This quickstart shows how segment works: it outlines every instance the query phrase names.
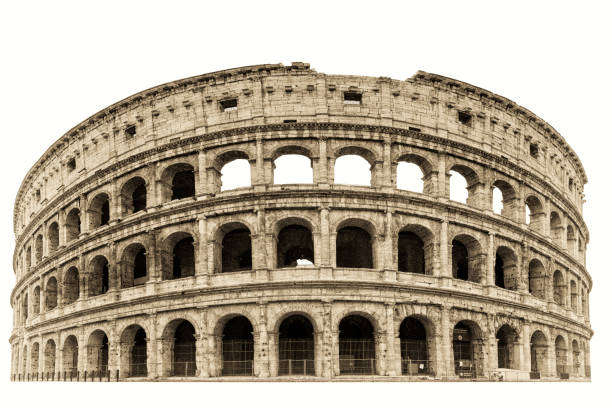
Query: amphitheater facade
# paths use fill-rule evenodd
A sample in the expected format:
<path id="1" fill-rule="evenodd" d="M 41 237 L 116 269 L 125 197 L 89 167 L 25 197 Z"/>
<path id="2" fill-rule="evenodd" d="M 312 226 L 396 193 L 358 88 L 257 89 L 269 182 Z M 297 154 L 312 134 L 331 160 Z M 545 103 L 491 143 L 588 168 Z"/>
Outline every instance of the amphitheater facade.
<path id="1" fill-rule="evenodd" d="M 420 71 L 407 80 L 316 73 L 305 62 L 288 65 L 259 65 L 221 71 L 164 84 L 124 99 L 83 121 L 55 142 L 28 172 L 17 194 L 14 210 L 15 249 L 13 263 L 17 281 L 10 298 L 14 313 L 11 376 L 12 380 L 112 381 L 238 379 L 291 380 L 430 380 L 549 380 L 590 378 L 589 294 L 593 282 L 585 267 L 585 248 L 590 236 L 582 217 L 583 187 L 588 180 L 576 153 L 548 123 L 508 99 L 460 81 Z M 312 183 L 275 184 L 275 164 L 284 155 L 304 155 L 311 165 Z M 368 186 L 334 183 L 337 159 L 350 155 L 362 158 L 371 175 Z M 224 189 L 222 169 L 236 160 L 246 160 L 248 186 Z M 416 165 L 423 175 L 421 192 L 397 188 L 402 163 Z M 451 199 L 450 183 L 462 178 L 467 186 L 467 202 Z M 501 191 L 501 212 L 493 210 L 495 191 Z"/>

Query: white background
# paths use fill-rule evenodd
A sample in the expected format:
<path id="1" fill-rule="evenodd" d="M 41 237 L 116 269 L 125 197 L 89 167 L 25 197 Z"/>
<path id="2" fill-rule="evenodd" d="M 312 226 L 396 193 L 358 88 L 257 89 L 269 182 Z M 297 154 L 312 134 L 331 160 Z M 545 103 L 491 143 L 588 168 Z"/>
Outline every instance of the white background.
<path id="1" fill-rule="evenodd" d="M 2 196 L 0 200 L 1 253 L 0 334 L 0 379 L 3 406 L 105 406 L 128 399 L 133 404 L 183 404 L 227 406 L 254 405 L 314 406 L 379 405 L 463 406 L 488 405 L 499 407 L 521 404 L 547 406 L 610 405 L 611 330 L 610 317 L 610 188 L 611 138 L 609 122 L 612 96 L 610 50 L 611 36 L 609 3 L 584 1 L 574 3 L 522 1 L 486 2 L 381 2 L 243 2 L 227 0 L 207 4 L 203 2 L 25 2 L 2 2 L 0 13 L 0 74 Z M 561 133 L 579 155 L 589 177 L 583 214 L 591 232 L 586 261 L 595 284 L 590 299 L 592 328 L 596 331 L 591 343 L 592 384 L 439 384 L 435 383 L 363 384 L 113 384 L 9 383 L 11 314 L 9 296 L 15 282 L 12 264 L 14 241 L 12 214 L 15 195 L 24 175 L 40 156 L 63 133 L 102 108 L 136 92 L 171 80 L 238 66 L 294 61 L 309 62 L 318 72 L 408 78 L 420 69 L 464 81 L 510 98 L 545 119 Z"/>

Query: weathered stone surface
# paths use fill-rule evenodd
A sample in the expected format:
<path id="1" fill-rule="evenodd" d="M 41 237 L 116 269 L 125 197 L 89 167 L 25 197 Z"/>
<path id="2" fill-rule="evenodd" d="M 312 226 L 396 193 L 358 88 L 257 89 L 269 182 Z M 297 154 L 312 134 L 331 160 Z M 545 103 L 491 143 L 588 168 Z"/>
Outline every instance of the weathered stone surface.
<path id="1" fill-rule="evenodd" d="M 369 378 L 516 379 L 557 379 L 568 374 L 573 379 L 590 377 L 588 294 L 593 284 L 584 264 L 589 234 L 581 215 L 585 174 L 577 155 L 554 129 L 529 111 L 500 96 L 456 80 L 421 72 L 406 80 L 319 74 L 304 63 L 267 65 L 239 68 L 176 81 L 133 95 L 83 121 L 52 145 L 25 177 L 15 203 L 14 224 L 17 241 L 13 266 L 18 279 L 10 299 L 14 310 L 11 375 L 13 380 L 91 378 L 92 372 L 107 379 L 213 379 L 243 373 L 266 379 L 307 374 L 307 378 L 338 379 L 349 373 Z M 302 154 L 312 159 L 313 184 L 274 185 L 274 160 L 284 154 Z M 371 186 L 334 184 L 334 160 L 346 154 L 361 155 L 371 166 Z M 237 158 L 249 160 L 251 186 L 221 192 L 221 167 Z M 396 189 L 398 162 L 418 164 L 423 173 L 423 193 Z M 465 176 L 469 194 L 466 205 L 449 199 L 450 170 Z M 492 208 L 493 186 L 503 193 L 503 211 L 497 215 Z M 296 265 L 296 259 L 308 259 L 312 265 Z"/>

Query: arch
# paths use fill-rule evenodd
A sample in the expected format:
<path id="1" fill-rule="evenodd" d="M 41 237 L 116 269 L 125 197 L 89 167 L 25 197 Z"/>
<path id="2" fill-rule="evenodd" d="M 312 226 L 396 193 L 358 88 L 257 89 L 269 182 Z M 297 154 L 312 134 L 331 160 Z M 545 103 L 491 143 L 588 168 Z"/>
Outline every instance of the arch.
<path id="1" fill-rule="evenodd" d="M 476 197 L 476 193 L 479 183 L 479 178 L 476 172 L 467 166 L 459 164 L 454 164 L 449 169 L 449 196 L 450 200 L 464 203 L 470 205 L 477 206 Z M 461 190 L 466 189 L 466 194 Z"/>
<path id="2" fill-rule="evenodd" d="M 43 238 L 42 234 L 38 234 L 36 237 L 35 242 L 35 257 L 37 265 L 42 259 L 43 257 Z"/>
<path id="3" fill-rule="evenodd" d="M 191 197 L 195 197 L 195 174 L 194 167 L 188 163 L 181 162 L 172 164 L 165 168 L 162 173 L 159 181 L 161 197 L 162 202 L 168 202 L 174 200 L 178 200 Z"/>
<path id="4" fill-rule="evenodd" d="M 354 146 L 346 146 L 337 150 L 335 154 L 334 167 L 334 184 L 365 185 L 369 186 L 374 185 L 375 175 L 373 171 L 375 162 L 375 154 L 369 150 L 365 148 Z"/>
<path id="5" fill-rule="evenodd" d="M 578 313 L 578 292 L 577 285 L 575 280 L 571 280 L 570 283 L 570 296 L 571 308 L 574 313 Z"/>
<path id="6" fill-rule="evenodd" d="M 533 332 L 530 340 L 531 372 L 534 373 L 538 373 L 538 375 L 544 375 L 548 374 L 547 366 L 548 356 L 548 342 L 543 332 L 539 330 Z"/>
<path id="7" fill-rule="evenodd" d="M 148 339 L 145 331 L 139 324 L 131 324 L 123 330 L 120 339 L 121 344 L 120 353 L 120 357 L 121 377 L 147 377 L 148 373 L 148 369 L 147 365 L 148 361 L 147 348 Z"/>
<path id="8" fill-rule="evenodd" d="M 58 290 L 57 279 L 54 277 L 50 277 L 47 281 L 45 288 L 45 310 L 51 310 L 57 307 L 57 302 Z"/>
<path id="9" fill-rule="evenodd" d="M 161 249 L 162 275 L 162 279 L 178 279 L 195 275 L 195 260 L 194 237 L 188 232 L 178 231 L 170 235 L 163 241 Z"/>
<path id="10" fill-rule="evenodd" d="M 349 314 L 341 320 L 338 327 L 339 353 L 339 361 L 340 375 L 349 375 L 353 374 L 364 375 L 376 375 L 376 355 L 374 335 L 374 327 L 369 319 L 359 314 Z"/>
<path id="11" fill-rule="evenodd" d="M 88 284 L 89 296 L 97 296 L 106 293 L 109 289 L 109 264 L 107 259 L 102 255 L 97 255 L 91 260 L 90 265 L 89 281 Z"/>
<path id="12" fill-rule="evenodd" d="M 520 369 L 520 345 L 519 336 L 516 330 L 507 324 L 503 324 L 496 333 L 497 347 L 497 359 L 498 363 L 496 367 L 506 369 Z"/>
<path id="13" fill-rule="evenodd" d="M 25 262 L 26 271 L 30 269 L 31 265 L 32 257 L 32 253 L 31 248 L 29 245 L 26 249 Z"/>
<path id="14" fill-rule="evenodd" d="M 576 255 L 576 245 L 577 241 L 576 236 L 574 229 L 572 225 L 568 223 L 567 228 L 566 238 L 567 248 L 568 252 L 572 255 Z"/>
<path id="15" fill-rule="evenodd" d="M 148 279 L 148 271 L 147 252 L 143 244 L 136 242 L 127 246 L 124 250 L 121 259 L 121 288 L 127 288 L 144 284 Z"/>
<path id="16" fill-rule="evenodd" d="M 526 208 L 526 222 L 532 230 L 539 232 L 543 232 L 544 221 L 545 215 L 544 208 L 539 198 L 533 195 L 527 197 L 525 202 Z"/>
<path id="17" fill-rule="evenodd" d="M 315 348 L 314 331 L 312 323 L 308 318 L 301 314 L 291 314 L 283 319 L 278 330 L 278 375 L 315 375 Z"/>
<path id="18" fill-rule="evenodd" d="M 49 226 L 47 231 L 48 237 L 48 248 L 50 252 L 52 252 L 56 251 L 59 245 L 59 227 L 57 222 L 52 222 Z"/>
<path id="19" fill-rule="evenodd" d="M 374 247 L 375 228 L 371 222 L 362 219 L 352 218 L 348 218 L 337 225 L 336 232 L 336 267 L 341 268 L 375 268 Z"/>
<path id="20" fill-rule="evenodd" d="M 32 311 L 34 316 L 40 314 L 40 301 L 41 303 L 40 296 L 41 289 L 38 285 L 34 288 L 33 292 Z"/>
<path id="21" fill-rule="evenodd" d="M 532 259 L 529 264 L 528 273 L 528 277 L 529 293 L 538 298 L 546 301 L 546 274 L 544 266 L 540 260 L 536 259 Z"/>
<path id="22" fill-rule="evenodd" d="M 223 191 L 243 187 L 251 186 L 251 169 L 249 161 L 250 159 L 248 154 L 243 151 L 234 150 L 222 153 L 214 160 L 214 166 L 217 171 L 216 176 L 217 178 L 215 184 L 217 187 L 217 191 Z"/>
<path id="23" fill-rule="evenodd" d="M 75 302 L 79 298 L 80 292 L 80 285 L 79 272 L 76 267 L 72 266 L 65 272 L 63 284 L 64 289 L 63 294 L 64 300 L 64 304 L 70 304 Z"/>
<path id="24" fill-rule="evenodd" d="M 421 319 L 414 316 L 405 317 L 400 326 L 399 331 L 401 358 L 401 369 L 402 375 L 432 374 L 432 366 L 429 355 L 429 348 L 427 330 Z"/>
<path id="25" fill-rule="evenodd" d="M 302 219 L 293 219 L 295 223 L 288 224 L 289 220 L 281 220 L 278 225 L 284 225 L 278 232 L 277 237 L 277 268 L 290 267 L 294 267 L 302 265 L 314 264 L 314 244 L 309 222 Z"/>
<path id="26" fill-rule="evenodd" d="M 125 216 L 146 210 L 147 204 L 147 183 L 141 176 L 136 176 L 125 182 L 121 188 L 120 193 L 121 215 Z"/>
<path id="27" fill-rule="evenodd" d="M 87 347 L 87 366 L 88 372 L 92 375 L 105 376 L 107 375 L 109 359 L 109 343 L 108 338 L 105 332 L 99 329 L 96 329 L 90 334 Z"/>
<path id="28" fill-rule="evenodd" d="M 566 302 L 566 286 L 564 278 L 562 273 L 559 269 L 553 272 L 553 298 L 554 302 L 561 306 L 565 306 Z"/>
<path id="29" fill-rule="evenodd" d="M 76 376 L 78 371 L 78 342 L 76 336 L 70 334 L 64 341 L 62 350 L 62 354 L 63 370 L 71 376 Z"/>
<path id="30" fill-rule="evenodd" d="M 91 201 L 88 209 L 89 221 L 90 229 L 94 230 L 102 226 L 108 225 L 110 220 L 110 199 L 108 193 L 103 192 L 96 195 Z"/>
<path id="31" fill-rule="evenodd" d="M 253 327 L 249 319 L 242 315 L 236 315 L 225 322 L 222 333 L 221 355 L 222 357 L 222 376 L 249 376 L 253 375 L 254 346 L 253 331 Z"/>
<path id="32" fill-rule="evenodd" d="M 65 226 L 66 230 L 66 241 L 69 242 L 78 239 L 81 232 L 81 225 L 80 212 L 78 208 L 74 208 L 70 210 L 66 216 Z"/>
<path id="33" fill-rule="evenodd" d="M 482 247 L 476 238 L 466 234 L 460 234 L 455 236 L 452 242 L 452 276 L 457 279 L 480 283 L 482 282 L 483 274 L 482 269 L 485 255 L 482 251 Z"/>
<path id="34" fill-rule="evenodd" d="M 45 343 L 44 356 L 44 360 L 43 365 L 44 363 L 43 371 L 45 375 L 49 375 L 55 373 L 56 353 L 56 345 L 54 340 L 50 339 Z"/>
<path id="35" fill-rule="evenodd" d="M 555 211 L 551 211 L 550 218 L 550 235 L 552 239 L 555 244 L 561 246 L 563 243 L 564 238 L 564 234 L 562 222 L 560 215 Z"/>
<path id="36" fill-rule="evenodd" d="M 403 189 L 426 194 L 433 194 L 435 191 L 435 180 L 433 176 L 433 167 L 429 160 L 420 155 L 414 154 L 405 154 L 398 157 L 395 171 L 396 175 L 396 185 L 398 189 Z"/>
<path id="37" fill-rule="evenodd" d="M 515 204 L 517 196 L 514 187 L 509 183 L 503 180 L 496 180 L 492 185 L 492 190 L 498 189 L 501 195 L 501 202 L 498 201 L 499 206 L 498 207 L 499 211 L 498 213 L 505 217 L 515 219 L 515 214 L 516 208 Z M 493 206 L 494 212 L 496 208 L 494 200 Z"/>
<path id="38" fill-rule="evenodd" d="M 33 380 L 34 378 L 38 379 L 38 374 L 40 369 L 39 364 L 40 347 L 38 342 L 34 342 L 32 345 L 31 349 L 30 362 L 30 374 Z"/>
<path id="39" fill-rule="evenodd" d="M 313 184 L 313 173 L 312 154 L 308 149 L 301 146 L 295 146 L 294 145 L 281 147 L 275 150 L 272 155 L 273 179 L 273 184 Z"/>
<path id="40" fill-rule="evenodd" d="M 220 264 L 217 269 L 223 272 L 231 272 L 252 270 L 252 252 L 251 231 L 243 222 L 231 222 L 222 225 L 217 231 L 215 235 L 218 238 L 214 241 L 222 243 L 216 246 L 216 250 L 215 259 L 220 259 Z"/>
<path id="41" fill-rule="evenodd" d="M 520 279 L 518 267 L 518 260 L 516 255 L 511 248 L 505 246 L 501 246 L 497 248 L 494 268 L 495 270 L 495 284 L 496 286 L 510 290 L 518 290 L 519 281 Z"/>
<path id="42" fill-rule="evenodd" d="M 455 325 L 453 329 L 453 356 L 454 360 L 455 374 L 461 377 L 467 377 L 474 378 L 483 374 L 484 358 L 482 331 L 476 322 L 469 320 L 462 320 Z"/>
<path id="43" fill-rule="evenodd" d="M 569 374 L 567 363 L 567 345 L 566 341 L 562 335 L 558 335 L 555 339 L 555 353 L 556 371 L 558 376 L 562 377 Z"/>
<path id="44" fill-rule="evenodd" d="M 166 349 L 164 354 L 170 357 L 170 376 L 195 376 L 197 367 L 196 362 L 196 334 L 195 327 L 190 321 L 183 319 L 176 319 L 168 323 L 164 330 L 163 338 L 172 341 L 165 344 Z"/>

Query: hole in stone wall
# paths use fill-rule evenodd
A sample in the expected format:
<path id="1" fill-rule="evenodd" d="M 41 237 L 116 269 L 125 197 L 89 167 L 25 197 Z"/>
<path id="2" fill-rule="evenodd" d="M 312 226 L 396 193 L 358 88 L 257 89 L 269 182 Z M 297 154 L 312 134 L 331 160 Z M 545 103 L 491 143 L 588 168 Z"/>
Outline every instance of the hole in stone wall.
<path id="1" fill-rule="evenodd" d="M 220 106 L 222 111 L 226 112 L 233 111 L 237 110 L 237 103 L 238 103 L 236 98 L 232 98 L 230 99 L 226 99 L 219 101 Z"/>
<path id="2" fill-rule="evenodd" d="M 274 184 L 311 184 L 313 181 L 313 173 L 311 160 L 307 156 L 296 154 L 288 154 L 278 157 L 274 162 Z"/>
<path id="3" fill-rule="evenodd" d="M 130 138 L 134 137 L 136 133 L 136 129 L 135 125 L 131 125 L 127 127 L 126 128 L 124 132 L 126 137 L 126 138 Z"/>
<path id="4" fill-rule="evenodd" d="M 302 265 L 314 264 L 314 249 L 311 231 L 306 227 L 299 225 L 290 225 L 279 231 L 277 246 L 277 265 L 279 268 L 300 266 L 300 260 Z"/>
<path id="5" fill-rule="evenodd" d="M 531 143 L 529 149 L 531 157 L 536 158 L 536 159 L 539 158 L 539 149 L 537 144 L 533 143 Z"/>
<path id="6" fill-rule="evenodd" d="M 250 231 L 245 228 L 238 228 L 226 233 L 222 242 L 222 272 L 231 272 L 252 269 L 252 261 L 251 242 Z"/>
<path id="7" fill-rule="evenodd" d="M 345 104 L 352 104 L 357 105 L 361 104 L 362 100 L 362 94 L 357 92 L 348 91 L 343 93 L 343 100 Z"/>
<path id="8" fill-rule="evenodd" d="M 224 165 L 221 169 L 221 191 L 224 191 L 242 187 L 247 187 L 251 185 L 250 163 L 245 159 L 236 159 Z"/>
<path id="9" fill-rule="evenodd" d="M 417 164 L 402 161 L 398 163 L 397 170 L 397 188 L 411 191 L 415 192 L 422 193 L 424 184 L 423 181 L 423 173 L 421 169 Z"/>
<path id="10" fill-rule="evenodd" d="M 72 158 L 68 160 L 67 164 L 67 168 L 69 172 L 72 172 L 76 167 L 76 162 L 75 158 Z"/>
<path id="11" fill-rule="evenodd" d="M 472 115 L 466 112 L 459 111 L 458 114 L 458 118 L 459 122 L 467 126 L 471 126 L 472 122 Z"/>
<path id="12" fill-rule="evenodd" d="M 457 171 L 451 169 L 450 174 L 450 179 L 449 183 L 450 193 L 450 198 L 451 200 L 463 203 L 467 203 L 468 196 L 469 196 L 467 179 Z"/>
<path id="13" fill-rule="evenodd" d="M 348 154 L 337 158 L 335 162 L 334 173 L 334 183 L 338 184 L 359 185 L 364 185 L 368 186 L 371 185 L 371 167 L 369 162 L 361 156 Z"/>
<path id="14" fill-rule="evenodd" d="M 362 228 L 351 226 L 342 228 L 338 231 L 336 239 L 336 263 L 338 268 L 373 268 L 372 250 L 372 246 L 370 234 Z"/>

